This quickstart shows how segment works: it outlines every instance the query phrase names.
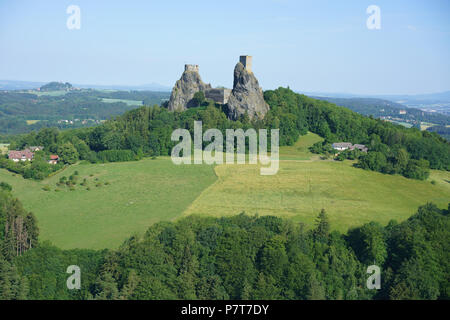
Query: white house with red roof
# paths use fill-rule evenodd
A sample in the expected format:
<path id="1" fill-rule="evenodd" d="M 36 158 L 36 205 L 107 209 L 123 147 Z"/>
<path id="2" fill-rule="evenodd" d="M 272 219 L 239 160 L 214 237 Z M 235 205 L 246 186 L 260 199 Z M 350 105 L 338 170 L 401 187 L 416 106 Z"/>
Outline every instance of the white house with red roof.
<path id="1" fill-rule="evenodd" d="M 47 162 L 50 164 L 57 164 L 59 160 L 59 156 L 57 155 L 50 155 L 50 160 Z"/>

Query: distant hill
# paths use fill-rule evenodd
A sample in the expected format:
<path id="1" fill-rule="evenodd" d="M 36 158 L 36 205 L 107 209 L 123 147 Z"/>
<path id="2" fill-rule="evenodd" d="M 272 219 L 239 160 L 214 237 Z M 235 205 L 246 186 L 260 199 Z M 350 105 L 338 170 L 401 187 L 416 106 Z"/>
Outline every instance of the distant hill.
<path id="1" fill-rule="evenodd" d="M 428 100 L 439 101 L 443 101 L 447 102 L 450 101 L 450 91 L 443 92 L 424 94 L 402 95 L 401 94 L 387 95 L 382 94 L 378 95 L 356 94 L 350 93 L 342 93 L 320 92 L 299 92 L 301 93 L 310 96 L 324 97 L 341 98 L 369 98 L 386 100 L 395 101 L 400 101 L 404 100 L 409 101 L 423 101 Z"/>
<path id="2" fill-rule="evenodd" d="M 386 99 L 398 101 L 398 100 L 415 101 L 437 101 L 446 102 L 450 101 L 450 91 L 447 91 L 443 92 L 427 94 L 407 95 L 387 95 L 379 96 Z"/>
<path id="3" fill-rule="evenodd" d="M 46 85 L 39 91 L 0 91 L 0 134 L 17 134 L 24 133 L 44 127 L 57 127 L 61 129 L 83 127 L 97 125 L 103 121 L 137 107 L 144 105 L 150 105 L 160 104 L 170 96 L 170 92 L 136 91 L 112 91 L 88 89 L 72 90 L 66 90 L 73 87 L 69 84 L 52 83 Z"/>
<path id="4" fill-rule="evenodd" d="M 428 94 L 402 95 L 359 95 L 347 93 L 334 93 L 312 92 L 300 92 L 308 96 L 314 97 L 341 98 L 368 98 L 382 100 L 386 100 L 401 104 L 407 107 L 418 109 L 429 112 L 445 114 L 450 116 L 450 91 L 441 92 Z"/>
<path id="5" fill-rule="evenodd" d="M 169 92 L 172 88 L 167 86 L 152 82 L 154 83 L 139 85 L 107 85 L 85 84 L 80 84 L 74 83 L 73 86 L 79 88 L 87 89 L 92 88 L 92 89 L 113 90 L 124 90 L 129 91 L 133 90 L 144 91 L 150 91 Z M 0 80 L 0 91 L 11 90 L 30 90 L 37 89 L 50 83 L 42 82 L 21 81 L 9 80 Z"/>
<path id="6" fill-rule="evenodd" d="M 24 81 L 4 80 L 0 80 L 0 91 L 11 90 L 25 90 L 36 89 L 45 84 L 45 82 L 38 82 Z"/>
<path id="7" fill-rule="evenodd" d="M 402 104 L 387 100 L 375 98 L 347 98 L 325 97 L 312 97 L 316 99 L 329 101 L 337 105 L 346 107 L 354 111 L 367 116 L 372 116 L 376 118 L 380 118 L 392 121 L 400 121 L 405 122 L 420 128 L 421 122 L 425 122 L 430 124 L 441 125 L 445 126 L 450 124 L 450 116 L 434 112 L 429 112 L 414 108 L 410 108 Z"/>
<path id="8" fill-rule="evenodd" d="M 44 85 L 40 87 L 40 91 L 42 92 L 57 91 L 68 91 L 73 89 L 73 87 L 70 83 L 66 82 L 67 83 L 59 82 L 51 82 L 49 83 Z"/>
<path id="9" fill-rule="evenodd" d="M 124 90 L 128 91 L 132 90 L 143 91 L 151 91 L 166 92 L 170 92 L 172 88 L 156 83 L 150 83 L 152 84 L 136 85 L 134 86 L 130 85 L 99 85 L 79 84 L 75 84 L 76 87 L 81 88 L 103 89 L 120 90 Z"/>

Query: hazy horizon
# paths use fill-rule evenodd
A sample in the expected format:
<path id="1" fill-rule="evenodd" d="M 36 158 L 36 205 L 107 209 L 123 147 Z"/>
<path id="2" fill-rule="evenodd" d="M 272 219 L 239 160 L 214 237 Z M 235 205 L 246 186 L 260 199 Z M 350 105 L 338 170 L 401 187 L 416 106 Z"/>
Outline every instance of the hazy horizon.
<path id="1" fill-rule="evenodd" d="M 173 86 L 166 85 L 155 82 L 132 85 L 124 83 L 120 84 L 111 84 L 103 83 L 99 84 L 85 83 L 74 83 L 70 81 L 55 80 L 47 81 L 22 80 L 0 79 L 0 83 L 4 81 L 18 82 L 31 83 L 35 83 L 40 85 L 45 84 L 52 82 L 67 82 L 75 86 L 82 86 L 84 87 L 95 86 L 91 88 L 95 89 L 94 87 L 100 87 L 111 88 L 118 87 L 129 88 L 129 90 L 138 90 L 159 91 L 155 89 L 145 89 L 145 87 L 152 87 L 150 86 L 165 88 L 160 90 L 162 92 L 170 92 Z M 390 96 L 412 96 L 435 95 L 439 94 L 450 93 L 450 90 L 441 91 L 437 92 L 421 92 L 409 94 L 360 94 L 352 92 L 337 92 L 307 91 L 297 90 L 290 88 L 294 91 L 308 95 L 316 95 L 322 97 L 329 97 L 332 95 L 341 95 L 345 98 L 345 96 L 362 97 L 360 98 L 369 97 L 374 97 L 372 98 L 381 97 L 379 98 Z M 263 88 L 263 90 L 268 90 L 275 89 L 277 88 L 271 88 L 269 89 Z M 140 87 L 140 89 L 134 89 Z"/>

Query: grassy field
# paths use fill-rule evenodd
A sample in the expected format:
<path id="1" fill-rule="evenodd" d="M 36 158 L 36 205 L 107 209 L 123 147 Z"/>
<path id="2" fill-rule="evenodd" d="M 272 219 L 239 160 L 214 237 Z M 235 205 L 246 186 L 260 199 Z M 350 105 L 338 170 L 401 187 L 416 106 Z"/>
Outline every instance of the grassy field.
<path id="1" fill-rule="evenodd" d="M 436 126 L 436 124 L 425 122 L 421 122 L 420 126 L 420 130 L 424 131 L 425 130 L 426 130 L 431 127 Z"/>
<path id="2" fill-rule="evenodd" d="M 27 180 L 0 168 L 0 181 L 11 183 L 15 195 L 20 198 L 26 209 L 35 213 L 41 232 L 41 240 L 50 240 L 61 248 L 115 248 L 134 233 L 142 233 L 153 223 L 164 220 L 172 220 L 191 214 L 214 216 L 232 215 L 240 213 L 283 216 L 312 225 L 320 209 L 324 208 L 329 215 L 332 228 L 344 231 L 351 227 L 375 220 L 385 225 L 391 219 L 404 220 L 416 211 L 418 206 L 431 201 L 444 208 L 450 200 L 450 172 L 433 171 L 428 181 L 418 181 L 355 168 L 350 161 L 341 162 L 322 160 L 308 151 L 308 146 L 320 140 L 315 134 L 304 135 L 294 146 L 280 148 L 280 170 L 276 176 L 261 176 L 258 165 L 220 165 L 215 167 L 204 165 L 174 165 L 169 158 L 149 159 L 136 162 L 101 164 L 81 164 L 73 166 L 42 182 Z M 62 176 L 69 177 L 74 171 L 79 171 L 79 183 L 87 178 L 87 187 L 77 185 L 72 192 L 66 187 L 57 188 L 56 184 Z M 47 184 L 51 191 L 42 190 Z"/>
<path id="3" fill-rule="evenodd" d="M 139 106 L 143 105 L 143 101 L 131 100 L 121 99 L 103 98 L 102 97 L 102 102 L 109 103 L 122 102 L 128 105 L 129 106 Z"/>
<path id="4" fill-rule="evenodd" d="M 300 138 L 294 146 L 280 147 L 280 169 L 275 176 L 261 176 L 258 165 L 221 165 L 214 168 L 219 179 L 201 194 L 184 213 L 184 215 L 194 214 L 205 215 L 231 215 L 243 212 L 249 214 L 270 215 L 274 214 L 287 217 L 312 225 L 319 211 L 324 208 L 329 215 L 332 227 L 344 232 L 350 227 L 359 225 L 371 221 L 377 221 L 385 225 L 390 219 L 404 220 L 414 213 L 419 205 L 431 201 L 444 208 L 450 201 L 450 172 L 432 171 L 430 178 L 426 181 L 411 180 L 398 175 L 394 176 L 354 168 L 351 161 L 340 162 L 327 160 L 321 161 L 318 156 L 309 152 L 308 147 L 322 139 L 315 134 L 310 133 Z M 433 179 L 435 184 L 430 184 Z"/>
<path id="5" fill-rule="evenodd" d="M 394 120 L 390 120 L 390 122 L 401 125 L 407 128 L 411 128 L 413 125 L 411 123 L 400 121 Z"/>
<path id="6" fill-rule="evenodd" d="M 32 125 L 37 123 L 41 120 L 26 120 L 27 125 Z"/>
<path id="7" fill-rule="evenodd" d="M 38 96 L 61 96 L 65 95 L 70 91 L 60 90 L 58 91 L 33 91 L 32 93 Z"/>
<path id="8" fill-rule="evenodd" d="M 220 165 L 215 168 L 218 180 L 201 194 L 184 213 L 184 215 L 192 214 L 221 216 L 241 213 L 265 215 L 280 215 L 312 225 L 319 211 L 323 208 L 327 211 L 332 227 L 344 232 L 351 226 L 356 226 L 371 221 L 377 221 L 385 225 L 390 219 L 404 220 L 417 210 L 418 206 L 431 201 L 444 208 L 450 200 L 450 173 L 446 172 L 433 171 L 431 178 L 436 181 L 435 186 L 428 181 L 419 181 L 407 179 L 401 176 L 394 176 L 353 168 L 350 162 L 322 161 L 285 161 L 281 160 L 279 174 L 272 176 L 261 176 L 257 165 Z"/>
<path id="9" fill-rule="evenodd" d="M 317 159 L 319 155 L 314 155 L 309 151 L 309 147 L 314 144 L 320 141 L 323 141 L 323 138 L 315 134 L 309 132 L 303 136 L 292 146 L 284 146 L 280 147 L 280 160 L 304 160 Z"/>
<path id="10" fill-rule="evenodd" d="M 14 194 L 23 202 L 25 208 L 35 214 L 38 220 L 41 240 L 49 240 L 62 248 L 115 248 L 134 233 L 143 233 L 153 223 L 164 220 L 170 220 L 180 215 L 201 192 L 205 188 L 215 181 L 216 177 L 212 166 L 176 166 L 168 159 L 161 159 L 122 163 L 75 165 L 42 182 L 27 180 L 0 168 L 0 181 L 5 181 L 12 185 Z M 69 177 L 75 171 L 79 171 L 79 183 L 86 177 L 87 187 L 75 186 L 75 191 L 70 191 L 68 187 L 62 187 L 60 192 L 55 191 L 58 180 L 63 176 Z M 49 185 L 52 191 L 43 191 L 44 185 Z M 102 187 L 96 187 L 96 183 L 101 183 Z"/>

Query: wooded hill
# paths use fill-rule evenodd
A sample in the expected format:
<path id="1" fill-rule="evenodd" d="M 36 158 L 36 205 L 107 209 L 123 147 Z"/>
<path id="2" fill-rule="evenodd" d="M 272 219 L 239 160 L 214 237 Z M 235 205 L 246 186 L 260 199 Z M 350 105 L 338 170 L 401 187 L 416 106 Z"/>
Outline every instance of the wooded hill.
<path id="1" fill-rule="evenodd" d="M 164 92 L 138 91 L 102 91 L 89 89 L 75 90 L 61 90 L 48 83 L 45 90 L 28 92 L 14 91 L 0 91 L 0 134 L 19 134 L 39 130 L 40 128 L 55 127 L 65 129 L 93 126 L 98 124 L 100 120 L 106 120 L 144 104 L 149 105 L 160 104 L 163 99 L 168 98 L 169 94 Z M 56 88 L 60 91 L 52 91 Z"/>
<path id="2" fill-rule="evenodd" d="M 346 107 L 360 114 L 368 116 L 373 116 L 374 118 L 387 117 L 399 119 L 415 125 L 420 129 L 420 122 L 424 122 L 439 125 L 450 125 L 450 116 L 434 112 L 421 111 L 420 109 L 407 107 L 401 104 L 386 100 L 371 98 L 343 98 L 321 97 L 312 97 L 316 99 L 325 100 L 340 106 Z M 406 111 L 406 113 L 400 113 L 400 110 Z"/>

